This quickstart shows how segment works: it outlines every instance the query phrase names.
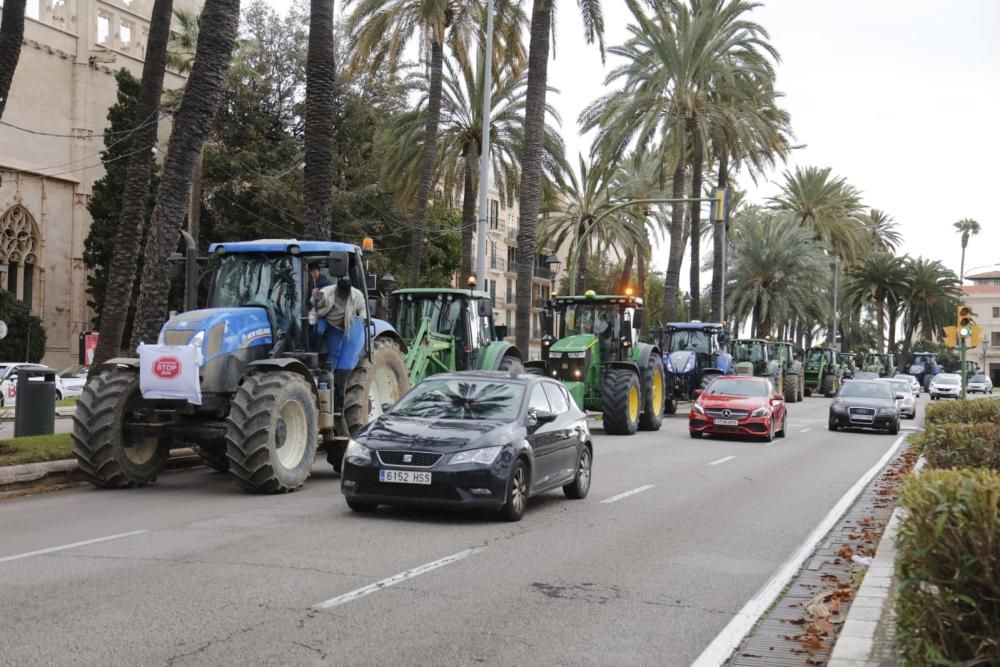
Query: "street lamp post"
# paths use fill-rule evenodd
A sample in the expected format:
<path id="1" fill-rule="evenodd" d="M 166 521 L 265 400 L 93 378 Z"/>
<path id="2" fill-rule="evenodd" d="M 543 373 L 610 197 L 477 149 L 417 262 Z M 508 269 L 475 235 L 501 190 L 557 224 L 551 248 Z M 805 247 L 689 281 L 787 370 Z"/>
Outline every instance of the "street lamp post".
<path id="1" fill-rule="evenodd" d="M 557 272 L 560 265 L 561 261 L 555 253 L 551 253 L 545 260 L 545 264 L 547 265 L 550 272 L 550 281 L 551 285 L 550 290 L 550 297 L 556 293 L 556 284 Z"/>

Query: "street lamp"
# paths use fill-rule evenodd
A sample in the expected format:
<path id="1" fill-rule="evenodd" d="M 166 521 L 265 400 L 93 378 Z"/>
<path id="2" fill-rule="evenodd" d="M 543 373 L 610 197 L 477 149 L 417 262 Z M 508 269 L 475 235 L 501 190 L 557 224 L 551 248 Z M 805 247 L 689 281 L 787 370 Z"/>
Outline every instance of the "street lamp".
<path id="1" fill-rule="evenodd" d="M 561 261 L 555 253 L 551 253 L 544 261 L 550 272 L 550 277 L 551 287 L 550 292 L 553 293 L 556 291 L 556 278 L 559 267 L 561 265 Z"/>

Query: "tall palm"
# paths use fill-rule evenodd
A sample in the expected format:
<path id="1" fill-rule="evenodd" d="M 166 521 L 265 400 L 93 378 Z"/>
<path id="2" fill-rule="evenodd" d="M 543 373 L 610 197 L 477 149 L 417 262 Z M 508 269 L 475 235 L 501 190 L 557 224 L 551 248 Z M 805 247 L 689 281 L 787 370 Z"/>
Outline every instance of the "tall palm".
<path id="1" fill-rule="evenodd" d="M 306 68 L 306 84 L 304 126 L 304 170 L 303 174 L 304 214 L 304 231 L 307 237 L 320 240 L 330 238 L 335 138 L 336 61 L 334 47 L 334 0 L 310 0 L 310 16 Z"/>
<path id="2" fill-rule="evenodd" d="M 134 132 L 130 140 L 126 177 L 116 232 L 113 257 L 108 269 L 107 286 L 99 323 L 100 338 L 93 363 L 98 364 L 119 354 L 136 277 L 142 236 L 145 227 L 153 159 L 153 151 L 156 141 L 171 22 L 172 0 L 154 0 L 140 86 L 133 123 Z"/>
<path id="3" fill-rule="evenodd" d="M 960 283 L 964 283 L 964 266 L 966 249 L 968 244 L 969 238 L 979 234 L 981 230 L 980 224 L 975 220 L 970 218 L 966 218 L 952 224 L 953 226 L 961 235 L 961 247 L 962 251 L 959 277 Z"/>
<path id="4" fill-rule="evenodd" d="M 432 190 L 437 152 L 439 122 L 441 110 L 444 51 L 446 37 L 466 42 L 467 35 L 458 36 L 455 32 L 467 27 L 471 0 L 358 0 L 356 8 L 347 20 L 347 28 L 352 40 L 351 68 L 356 71 L 363 69 L 373 73 L 386 68 L 391 73 L 398 72 L 402 50 L 418 34 L 429 47 L 429 90 L 422 144 L 421 166 L 412 221 L 412 250 L 409 281 L 413 285 L 419 285 L 422 260 L 426 211 Z"/>
<path id="5" fill-rule="evenodd" d="M 862 229 L 860 230 L 862 239 L 870 250 L 885 252 L 893 252 L 898 248 L 902 238 L 898 230 L 897 224 L 891 216 L 881 210 L 873 208 L 864 215 L 859 217 L 858 222 Z"/>
<path id="6" fill-rule="evenodd" d="M 2 118 L 17 65 L 23 41 L 26 0 L 8 0 L 3 4 L 2 17 L 0 21 L 0 118 Z"/>
<path id="7" fill-rule="evenodd" d="M 517 245 L 517 265 L 515 341 L 519 349 L 528 350 L 530 338 L 532 282 L 537 246 L 537 222 L 541 209 L 545 131 L 547 80 L 547 68 L 553 24 L 554 0 L 533 0 L 529 46 L 527 91 L 524 123 L 525 127 L 521 161 L 521 184 L 519 188 L 519 227 Z M 603 61 L 604 55 L 603 39 L 604 23 L 600 0 L 578 0 L 578 6 L 583 20 L 585 36 L 589 44 L 598 41 Z"/>
<path id="8" fill-rule="evenodd" d="M 954 322 L 955 309 L 961 296 L 960 283 L 954 272 L 948 269 L 938 260 L 931 260 L 921 257 L 909 262 L 907 267 L 908 281 L 903 307 L 904 319 L 903 358 L 908 358 L 911 343 L 915 334 L 919 333 L 923 338 L 930 339 L 942 332 L 944 326 Z"/>
<path id="9" fill-rule="evenodd" d="M 663 212 L 663 205 L 641 203 L 624 209 L 623 213 L 634 223 L 645 227 L 644 241 L 650 252 L 645 252 L 643 247 L 627 246 L 625 259 L 617 293 L 623 293 L 624 289 L 632 284 L 631 275 L 633 260 L 637 265 L 637 278 L 638 296 L 643 295 L 646 272 L 646 267 L 651 261 L 652 239 L 662 243 L 664 234 L 669 228 L 669 221 Z M 644 148 L 635 151 L 619 165 L 613 186 L 622 198 L 634 200 L 644 200 L 661 199 L 668 196 L 666 185 L 662 180 L 660 166 L 654 156 L 657 151 Z"/>
<path id="10" fill-rule="evenodd" d="M 906 260 L 884 251 L 876 251 L 866 255 L 855 265 L 848 270 L 845 281 L 844 290 L 846 302 L 857 306 L 872 305 L 876 313 L 876 345 L 879 352 L 885 352 L 885 325 L 887 302 L 891 295 L 895 298 L 904 293 L 907 288 L 907 274 Z M 891 326 L 896 326 L 894 321 Z"/>
<path id="11" fill-rule="evenodd" d="M 169 286 L 168 257 L 176 248 L 187 205 L 192 177 L 198 156 L 203 147 L 221 98 L 238 32 L 240 0 L 206 0 L 202 13 L 194 64 L 173 124 L 146 245 L 140 291 L 130 347 L 134 349 L 141 341 L 155 341 L 166 313 Z"/>
<path id="12" fill-rule="evenodd" d="M 595 147 L 599 155 L 608 160 L 618 159 L 632 144 L 642 146 L 659 137 L 661 158 L 672 170 L 672 197 L 684 198 L 687 162 L 697 165 L 698 176 L 692 180 L 700 198 L 700 175 L 705 146 L 710 143 L 710 129 L 725 112 L 718 102 L 728 94 L 743 94 L 735 88 L 749 80 L 773 80 L 777 53 L 769 43 L 767 32 L 745 17 L 757 4 L 740 0 L 693 0 L 689 3 L 655 3 L 649 16 L 636 0 L 626 0 L 636 22 L 629 27 L 630 37 L 624 45 L 610 50 L 627 61 L 609 74 L 606 85 L 621 80 L 624 86 L 598 99 L 580 115 L 584 130 L 600 127 Z M 683 233 L 685 206 L 676 203 L 672 210 L 670 252 L 665 281 L 664 319 L 674 319 L 684 247 L 680 243 Z M 697 307 L 700 298 L 699 271 L 700 214 L 692 214 L 692 300 Z"/>
<path id="13" fill-rule="evenodd" d="M 189 73 L 193 64 L 200 26 L 200 14 L 186 9 L 179 9 L 172 12 L 179 29 L 171 32 L 167 47 L 166 64 L 174 70 L 183 74 Z"/>

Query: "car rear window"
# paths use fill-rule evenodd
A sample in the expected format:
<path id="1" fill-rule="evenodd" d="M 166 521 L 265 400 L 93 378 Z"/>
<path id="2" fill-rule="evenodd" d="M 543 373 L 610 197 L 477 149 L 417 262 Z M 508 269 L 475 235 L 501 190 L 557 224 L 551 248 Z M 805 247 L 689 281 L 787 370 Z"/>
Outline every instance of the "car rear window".
<path id="1" fill-rule="evenodd" d="M 524 384 L 471 379 L 451 379 L 437 380 L 432 378 L 421 383 L 402 398 L 389 412 L 393 415 L 437 419 L 489 420 L 511 421 L 518 416 L 524 392 Z"/>

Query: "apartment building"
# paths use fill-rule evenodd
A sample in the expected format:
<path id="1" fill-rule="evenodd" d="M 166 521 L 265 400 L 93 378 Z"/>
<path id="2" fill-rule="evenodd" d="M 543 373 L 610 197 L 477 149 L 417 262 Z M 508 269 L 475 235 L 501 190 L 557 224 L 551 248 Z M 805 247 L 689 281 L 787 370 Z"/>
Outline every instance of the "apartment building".
<path id="1" fill-rule="evenodd" d="M 978 362 L 991 379 L 995 386 L 1000 386 L 1000 271 L 991 271 L 967 276 L 966 281 L 971 281 L 972 285 L 963 285 L 963 302 L 971 306 L 975 315 L 974 321 L 985 329 L 984 339 L 978 348 L 967 352 L 968 358 Z"/>

